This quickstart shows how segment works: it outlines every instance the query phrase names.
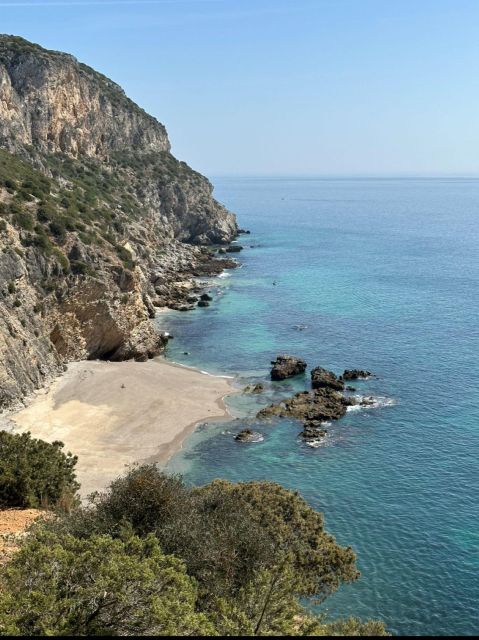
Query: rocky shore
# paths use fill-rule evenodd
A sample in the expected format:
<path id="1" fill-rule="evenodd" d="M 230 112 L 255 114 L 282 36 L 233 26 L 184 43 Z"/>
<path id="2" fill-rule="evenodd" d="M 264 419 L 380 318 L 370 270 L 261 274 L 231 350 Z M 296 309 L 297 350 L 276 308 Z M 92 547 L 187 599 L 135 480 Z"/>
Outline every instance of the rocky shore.
<path id="1" fill-rule="evenodd" d="M 126 97 L 121 87 L 67 54 L 46 50 L 18 37 L 0 36 L 0 410 L 20 405 L 24 398 L 64 371 L 68 362 L 89 359 L 145 361 L 162 352 L 167 340 L 156 331 L 152 321 L 158 308 L 188 309 L 209 304 L 202 296 L 195 278 L 211 276 L 238 265 L 226 252 L 240 233 L 235 216 L 213 198 L 211 182 L 172 155 L 165 127 Z"/>

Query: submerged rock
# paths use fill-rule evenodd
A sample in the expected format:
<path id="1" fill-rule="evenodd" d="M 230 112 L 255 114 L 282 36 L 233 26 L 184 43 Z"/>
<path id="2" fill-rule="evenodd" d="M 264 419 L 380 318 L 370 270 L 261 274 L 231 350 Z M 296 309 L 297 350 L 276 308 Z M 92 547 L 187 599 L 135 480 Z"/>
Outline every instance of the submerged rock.
<path id="1" fill-rule="evenodd" d="M 365 379 L 370 377 L 373 375 L 371 372 L 364 370 L 355 369 L 351 370 L 345 370 L 341 377 L 344 380 L 350 380 Z"/>
<path id="2" fill-rule="evenodd" d="M 244 388 L 244 392 L 247 393 L 258 394 L 263 392 L 264 390 L 264 386 L 262 383 L 258 383 L 255 385 L 248 385 Z"/>
<path id="3" fill-rule="evenodd" d="M 243 249 L 244 248 L 240 245 L 230 245 L 226 248 L 226 252 L 229 253 L 238 253 L 242 251 Z"/>
<path id="4" fill-rule="evenodd" d="M 244 429 L 235 436 L 235 440 L 239 442 L 258 442 L 262 440 L 263 436 L 259 433 L 253 431 L 249 429 Z"/>
<path id="5" fill-rule="evenodd" d="M 275 361 L 272 361 L 273 366 L 271 372 L 271 379 L 275 381 L 279 381 L 304 373 L 307 365 L 303 359 L 287 355 L 278 355 Z"/>
<path id="6" fill-rule="evenodd" d="M 207 307 L 209 306 L 209 302 L 206 300 L 201 299 L 201 300 L 198 301 L 198 307 Z"/>
<path id="7" fill-rule="evenodd" d="M 328 431 L 321 427 L 316 427 L 307 424 L 302 432 L 298 435 L 305 440 L 315 440 L 323 438 L 327 435 Z"/>
<path id="8" fill-rule="evenodd" d="M 317 367 L 311 371 L 311 380 L 313 389 L 325 388 L 329 388 L 340 391 L 344 389 L 344 384 L 343 380 L 339 378 L 332 372 L 327 370 L 320 367 Z"/>

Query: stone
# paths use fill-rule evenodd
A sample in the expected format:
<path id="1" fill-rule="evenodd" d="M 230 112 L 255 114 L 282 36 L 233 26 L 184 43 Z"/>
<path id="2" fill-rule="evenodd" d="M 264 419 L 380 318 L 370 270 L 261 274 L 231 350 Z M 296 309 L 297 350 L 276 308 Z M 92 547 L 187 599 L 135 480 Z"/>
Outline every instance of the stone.
<path id="1" fill-rule="evenodd" d="M 311 381 L 313 389 L 325 388 L 329 388 L 341 391 L 344 389 L 344 384 L 343 380 L 339 378 L 332 372 L 327 370 L 320 367 L 317 367 L 311 371 Z"/>
<path id="2" fill-rule="evenodd" d="M 367 379 L 373 375 L 370 371 L 355 369 L 350 370 L 345 370 L 341 377 L 344 380 L 348 380 Z"/>
<path id="3" fill-rule="evenodd" d="M 275 381 L 280 381 L 303 373 L 306 369 L 306 362 L 302 359 L 294 356 L 286 355 L 278 355 L 275 361 L 272 360 L 271 379 Z"/>
<path id="4" fill-rule="evenodd" d="M 262 383 L 258 383 L 254 385 L 248 385 L 244 388 L 244 392 L 246 393 L 259 394 L 263 392 L 264 390 L 264 386 Z"/>
<path id="5" fill-rule="evenodd" d="M 234 439 L 239 442 L 257 442 L 262 440 L 262 435 L 249 429 L 245 429 L 236 435 Z"/>

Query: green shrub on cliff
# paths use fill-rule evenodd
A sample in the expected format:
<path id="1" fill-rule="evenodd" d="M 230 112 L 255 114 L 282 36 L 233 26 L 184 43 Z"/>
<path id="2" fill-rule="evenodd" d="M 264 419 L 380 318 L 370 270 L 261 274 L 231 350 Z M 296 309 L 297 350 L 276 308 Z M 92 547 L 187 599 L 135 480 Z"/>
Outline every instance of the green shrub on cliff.
<path id="1" fill-rule="evenodd" d="M 60 442 L 48 443 L 37 439 L 33 439 L 29 433 L 21 434 L 12 434 L 5 431 L 0 431 L 0 508 L 12 507 L 31 508 L 44 506 L 52 507 L 70 504 L 74 500 L 74 496 L 78 488 L 74 470 L 77 458 L 69 453 L 65 454 L 62 450 L 64 445 Z"/>
<path id="2" fill-rule="evenodd" d="M 186 574 L 184 565 L 179 559 L 163 554 L 154 535 L 143 539 L 133 536 L 115 540 L 108 536 L 96 536 L 83 540 L 67 535 L 60 537 L 44 532 L 29 539 L 4 572 L 0 580 L 0 635 L 57 636 L 77 636 L 154 635 L 171 636 L 213 635 L 213 629 L 204 615 L 195 612 L 196 590 L 194 581 Z"/>
<path id="3" fill-rule="evenodd" d="M 352 620 L 327 624 L 323 618 L 312 615 L 299 601 L 305 597 L 312 597 L 317 602 L 321 602 L 344 582 L 351 582 L 358 577 L 353 550 L 348 547 L 340 547 L 332 536 L 324 531 L 322 515 L 313 510 L 299 495 L 274 483 L 254 482 L 235 484 L 224 481 L 216 481 L 200 488 L 187 488 L 179 477 L 170 477 L 147 465 L 135 468 L 126 475 L 113 482 L 108 492 L 94 496 L 90 508 L 78 510 L 56 521 L 43 526 L 61 539 L 68 535 L 83 541 L 96 536 L 110 535 L 116 540 L 125 538 L 125 530 L 144 540 L 153 535 L 159 542 L 163 552 L 181 559 L 188 574 L 198 585 L 194 610 L 202 613 L 212 626 L 211 635 L 369 635 L 387 635 L 381 623 Z"/>

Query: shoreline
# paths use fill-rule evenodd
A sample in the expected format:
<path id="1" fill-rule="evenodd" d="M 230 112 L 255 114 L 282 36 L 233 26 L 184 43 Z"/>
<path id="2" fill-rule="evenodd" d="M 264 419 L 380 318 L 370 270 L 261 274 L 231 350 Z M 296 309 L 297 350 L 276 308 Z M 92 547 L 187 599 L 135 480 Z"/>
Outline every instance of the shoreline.
<path id="1" fill-rule="evenodd" d="M 80 495 L 83 500 L 92 492 L 105 489 L 112 480 L 123 474 L 127 467 L 139 463 L 156 463 L 165 465 L 174 454 L 181 449 L 185 440 L 201 422 L 231 417 L 223 399 L 236 392 L 232 378 L 213 375 L 185 365 L 170 362 L 161 357 L 144 362 L 128 361 L 124 362 L 80 361 L 69 364 L 66 372 L 53 381 L 48 388 L 37 393 L 24 408 L 7 416 L 15 434 L 30 431 L 33 437 L 48 441 L 61 440 L 65 445 L 64 449 L 78 456 L 77 478 L 81 485 Z"/>

